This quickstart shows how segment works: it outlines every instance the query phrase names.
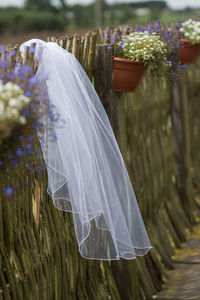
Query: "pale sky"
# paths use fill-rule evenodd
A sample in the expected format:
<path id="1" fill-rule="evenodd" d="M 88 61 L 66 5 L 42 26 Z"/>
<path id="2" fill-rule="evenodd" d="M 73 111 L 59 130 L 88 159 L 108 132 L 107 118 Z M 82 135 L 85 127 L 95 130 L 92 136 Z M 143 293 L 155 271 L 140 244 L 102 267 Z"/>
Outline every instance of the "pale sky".
<path id="1" fill-rule="evenodd" d="M 175 9 L 182 8 L 190 6 L 191 7 L 200 7 L 200 0 L 166 0 L 166 1 L 170 7 Z M 11 5 L 15 6 L 19 6 L 23 5 L 24 1 L 25 0 L 0 0 L 0 6 L 7 6 Z M 66 1 L 69 5 L 78 3 L 81 4 L 87 4 L 93 2 L 93 0 L 68 0 Z M 140 2 L 137 0 L 138 1 L 131 0 L 107 0 L 108 3 L 133 2 Z M 57 2 L 56 0 L 53 1 Z"/>

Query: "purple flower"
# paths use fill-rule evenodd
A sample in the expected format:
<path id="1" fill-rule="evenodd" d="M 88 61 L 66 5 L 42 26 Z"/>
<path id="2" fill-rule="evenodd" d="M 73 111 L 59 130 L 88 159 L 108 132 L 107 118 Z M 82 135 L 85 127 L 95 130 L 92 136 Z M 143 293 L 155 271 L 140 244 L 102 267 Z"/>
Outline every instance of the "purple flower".
<path id="1" fill-rule="evenodd" d="M 29 52 L 33 54 L 34 52 L 35 54 L 35 47 L 30 47 L 29 50 Z"/>
<path id="2" fill-rule="evenodd" d="M 32 154 L 32 149 L 27 149 L 27 155 L 31 156 Z"/>
<path id="3" fill-rule="evenodd" d="M 17 161 L 15 160 L 14 161 L 13 159 L 12 164 L 14 167 L 17 163 Z"/>
<path id="4" fill-rule="evenodd" d="M 22 114 L 24 117 L 28 117 L 30 114 L 29 110 L 24 110 Z"/>
<path id="5" fill-rule="evenodd" d="M 56 140 L 57 140 L 57 138 L 56 134 L 53 134 L 53 139 Z"/>
<path id="6" fill-rule="evenodd" d="M 24 140 L 24 137 L 20 135 L 18 138 L 20 141 Z"/>
<path id="7" fill-rule="evenodd" d="M 32 77 L 31 77 L 30 81 L 32 84 L 36 84 L 38 81 L 36 77 L 34 76 Z"/>
<path id="8" fill-rule="evenodd" d="M 29 165 L 29 169 L 30 171 L 34 171 L 34 169 L 32 165 Z"/>
<path id="9" fill-rule="evenodd" d="M 28 138 L 28 139 L 30 143 L 33 142 L 33 136 L 31 134 Z"/>
<path id="10" fill-rule="evenodd" d="M 28 97 L 32 96 L 31 95 L 31 92 L 30 91 L 26 91 L 25 95 Z"/>
<path id="11" fill-rule="evenodd" d="M 5 190 L 6 196 L 11 197 L 12 196 L 14 191 L 12 187 L 10 186 L 6 187 Z"/>
<path id="12" fill-rule="evenodd" d="M 32 147 L 33 146 L 29 143 L 27 143 L 26 146 L 26 148 L 30 150 Z"/>
<path id="13" fill-rule="evenodd" d="M 16 54 L 16 50 L 12 50 L 11 53 L 12 57 L 13 56 Z"/>
<path id="14" fill-rule="evenodd" d="M 0 51 L 3 52 L 5 51 L 5 47 L 1 45 L 0 46 Z"/>
<path id="15" fill-rule="evenodd" d="M 19 156 L 23 156 L 24 154 L 24 152 L 22 148 L 20 147 L 18 147 L 16 151 L 16 155 Z"/>
<path id="16" fill-rule="evenodd" d="M 16 62 L 16 68 L 20 68 L 22 65 L 20 62 Z M 20 72 L 19 70 L 14 70 L 14 71 L 17 75 L 19 71 Z"/>
<path id="17" fill-rule="evenodd" d="M 9 153 L 8 155 L 8 159 L 13 159 L 14 157 L 12 153 Z"/>
<path id="18" fill-rule="evenodd" d="M 22 70 L 24 73 L 29 72 L 31 71 L 31 67 L 27 65 L 23 67 Z"/>
<path id="19" fill-rule="evenodd" d="M 40 80 L 44 79 L 44 80 L 48 79 L 49 75 L 47 74 L 42 74 L 40 78 L 42 79 Z"/>
<path id="20" fill-rule="evenodd" d="M 11 54 L 9 53 L 4 56 L 9 60 L 11 58 Z"/>

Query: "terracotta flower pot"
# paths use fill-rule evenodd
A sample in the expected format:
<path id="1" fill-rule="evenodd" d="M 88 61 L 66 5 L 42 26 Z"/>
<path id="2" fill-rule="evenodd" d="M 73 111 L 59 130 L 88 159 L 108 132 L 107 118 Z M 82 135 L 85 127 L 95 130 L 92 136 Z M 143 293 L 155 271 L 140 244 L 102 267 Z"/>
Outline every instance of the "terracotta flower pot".
<path id="1" fill-rule="evenodd" d="M 119 92 L 135 92 L 139 84 L 144 76 L 146 72 L 148 67 L 143 64 L 145 63 L 141 62 L 136 62 L 132 60 L 124 59 L 116 57 L 114 57 L 114 91 Z"/>
<path id="2" fill-rule="evenodd" d="M 184 39 L 180 39 L 180 46 L 179 59 L 181 63 L 186 64 L 194 63 L 197 59 L 200 53 L 200 46 L 197 44 L 193 44 L 188 40 Z"/>

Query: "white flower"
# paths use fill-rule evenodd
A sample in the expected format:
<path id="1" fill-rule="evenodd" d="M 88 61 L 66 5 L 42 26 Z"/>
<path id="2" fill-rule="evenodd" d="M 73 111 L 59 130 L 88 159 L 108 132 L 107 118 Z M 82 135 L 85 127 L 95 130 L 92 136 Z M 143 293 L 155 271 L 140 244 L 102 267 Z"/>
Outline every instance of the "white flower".
<path id="1" fill-rule="evenodd" d="M 0 97 L 6 101 L 6 102 L 10 100 L 9 99 L 13 96 L 12 95 L 11 91 L 4 89 L 3 90 L 0 96 Z"/>
<path id="2" fill-rule="evenodd" d="M 0 102 L 0 115 L 2 115 L 4 111 L 5 106 L 3 102 Z"/>
<path id="3" fill-rule="evenodd" d="M 4 136 L 8 136 L 8 133 L 10 133 L 15 125 L 16 121 L 17 122 L 22 125 L 26 124 L 26 118 L 20 115 L 22 111 L 25 107 L 31 100 L 29 97 L 25 96 L 23 90 L 16 84 L 12 82 L 8 82 L 4 85 L 0 80 L 0 129 Z"/>
<path id="4" fill-rule="evenodd" d="M 17 106 L 17 100 L 15 98 L 11 98 L 9 101 L 9 105 L 11 106 L 15 106 L 13 107 Z"/>
<path id="5" fill-rule="evenodd" d="M 26 125 L 26 118 L 22 116 L 20 116 L 18 120 L 20 124 L 24 125 L 25 123 Z"/>
<path id="6" fill-rule="evenodd" d="M 24 103 L 24 104 L 28 104 L 30 102 L 30 98 L 26 97 L 28 96 L 20 95 L 18 98 L 18 100 Z"/>
<path id="7" fill-rule="evenodd" d="M 147 32 L 133 32 L 129 34 L 131 35 L 124 36 L 122 39 L 126 41 L 123 46 L 124 57 L 130 59 L 132 59 L 136 61 L 141 61 L 145 62 L 146 61 L 155 63 L 155 61 L 161 62 L 165 64 L 166 63 L 164 58 L 166 55 L 167 49 L 167 45 L 163 43 L 160 39 L 160 38 L 156 33 L 152 34 L 146 31 Z"/>
<path id="8" fill-rule="evenodd" d="M 188 20 L 182 23 L 182 27 L 180 28 L 180 32 L 182 32 L 184 37 L 191 41 L 193 44 L 197 44 L 200 43 L 200 21 L 195 21 L 191 19 L 188 19 Z"/>
<path id="9" fill-rule="evenodd" d="M 11 90 L 15 85 L 15 84 L 11 82 L 7 82 L 4 86 L 4 88 L 9 90 L 10 89 Z"/>

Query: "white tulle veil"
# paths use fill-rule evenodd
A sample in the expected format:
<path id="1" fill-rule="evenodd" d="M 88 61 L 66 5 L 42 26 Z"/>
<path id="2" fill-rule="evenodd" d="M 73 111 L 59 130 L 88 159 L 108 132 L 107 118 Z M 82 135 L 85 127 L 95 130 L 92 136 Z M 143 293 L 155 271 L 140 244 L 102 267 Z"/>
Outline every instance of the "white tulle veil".
<path id="1" fill-rule="evenodd" d="M 145 255 L 151 247 L 150 243 L 138 206 L 130 180 L 121 154 L 108 118 L 101 102 L 85 72 L 75 57 L 52 41 L 48 43 L 35 39 L 21 45 L 20 50 L 23 56 L 24 47 L 36 43 L 35 59 L 38 65 L 36 76 L 41 79 L 45 73 L 49 77 L 44 81 L 50 100 L 65 121 L 62 126 L 55 127 L 56 141 L 49 138 L 47 133 L 38 133 L 47 167 L 48 177 L 48 192 L 52 197 L 55 206 L 59 209 L 72 212 L 74 221 L 76 235 L 80 253 L 84 258 L 110 260 L 119 258 L 132 259 L 138 256 Z"/>

